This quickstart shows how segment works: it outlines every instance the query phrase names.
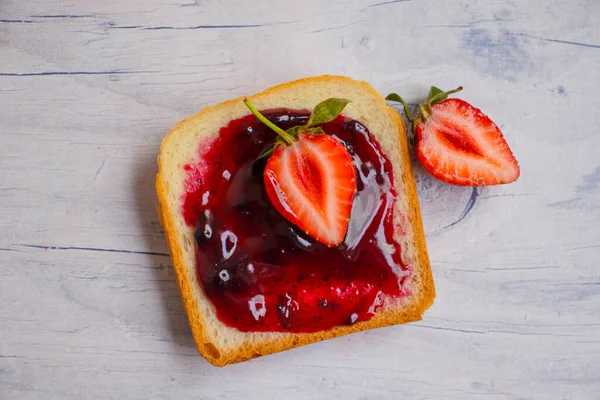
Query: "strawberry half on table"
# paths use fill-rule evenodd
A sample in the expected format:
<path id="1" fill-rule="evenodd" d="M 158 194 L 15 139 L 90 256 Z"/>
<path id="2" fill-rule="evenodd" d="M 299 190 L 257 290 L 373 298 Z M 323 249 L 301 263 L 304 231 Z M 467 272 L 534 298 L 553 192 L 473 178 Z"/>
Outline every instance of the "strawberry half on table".
<path id="1" fill-rule="evenodd" d="M 352 158 L 342 141 L 326 134 L 318 125 L 331 121 L 337 117 L 349 101 L 344 99 L 336 99 L 332 98 L 318 104 L 313 111 L 306 125 L 293 127 L 285 131 L 275 125 L 265 117 L 245 98 L 244 103 L 258 119 L 278 134 L 274 147 L 260 157 L 269 157 L 263 175 L 266 191 L 271 202 L 281 215 L 318 241 L 330 247 L 337 246 L 343 242 L 347 231 L 353 200 L 356 190 L 356 173 Z"/>
<path id="2" fill-rule="evenodd" d="M 394 93 L 387 96 L 387 100 L 402 102 L 405 114 L 414 127 L 416 156 L 425 169 L 438 179 L 451 184 L 465 186 L 482 186 L 512 183 L 520 176 L 520 168 L 500 130 L 481 110 L 462 100 L 454 98 L 449 99 L 448 95 L 461 91 L 462 87 L 446 92 L 432 86 L 426 102 L 420 104 L 418 116 L 413 119 L 406 103 L 400 96 Z"/>

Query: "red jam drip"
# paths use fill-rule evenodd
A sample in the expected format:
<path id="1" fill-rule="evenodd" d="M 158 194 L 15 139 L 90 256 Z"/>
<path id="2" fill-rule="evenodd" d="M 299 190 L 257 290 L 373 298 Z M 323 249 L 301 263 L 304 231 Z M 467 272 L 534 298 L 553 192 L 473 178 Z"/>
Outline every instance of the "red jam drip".
<path id="1" fill-rule="evenodd" d="M 383 304 L 387 295 L 394 298 L 404 295 L 402 284 L 410 272 L 401 263 L 400 245 L 394 241 L 393 203 L 396 195 L 393 185 L 392 165 L 368 130 L 358 122 L 341 117 L 322 126 L 325 131 L 343 141 L 352 155 L 357 171 L 357 193 L 354 201 L 347 235 L 343 244 L 335 248 L 328 248 L 305 234 L 279 214 L 269 201 L 263 183 L 263 171 L 267 160 L 253 161 L 273 145 L 276 134 L 253 117 L 249 116 L 229 122 L 214 141 L 201 144 L 200 164 L 184 166 L 188 173 L 183 209 L 185 221 L 196 229 L 198 277 L 205 292 L 215 307 L 218 317 L 223 323 L 243 331 L 315 332 L 370 319 Z M 265 113 L 268 118 L 283 129 L 306 123 L 309 114 L 305 112 L 278 110 Z"/>

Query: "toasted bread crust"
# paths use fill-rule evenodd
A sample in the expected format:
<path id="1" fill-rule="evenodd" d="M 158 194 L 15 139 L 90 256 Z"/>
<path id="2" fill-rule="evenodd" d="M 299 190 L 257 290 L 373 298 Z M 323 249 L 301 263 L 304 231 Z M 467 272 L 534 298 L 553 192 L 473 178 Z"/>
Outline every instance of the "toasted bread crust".
<path id="1" fill-rule="evenodd" d="M 399 137 L 401 157 L 403 163 L 401 167 L 405 188 L 404 196 L 408 197 L 409 207 L 408 223 L 413 233 L 413 240 L 415 247 L 414 263 L 418 266 L 417 270 L 419 283 L 418 294 L 410 297 L 409 302 L 404 304 L 401 309 L 384 308 L 368 321 L 357 323 L 351 326 L 339 326 L 330 330 L 311 333 L 276 333 L 266 334 L 248 333 L 248 339 L 233 348 L 218 348 L 214 343 L 215 330 L 205 324 L 199 304 L 203 300 L 198 295 L 204 296 L 202 288 L 198 291 L 199 282 L 191 279 L 185 263 L 184 250 L 178 238 L 180 234 L 175 217 L 178 210 L 172 209 L 181 205 L 169 202 L 168 189 L 168 181 L 164 173 L 164 165 L 167 161 L 163 155 L 168 147 L 175 143 L 180 131 L 218 109 L 225 109 L 241 102 L 243 98 L 227 101 L 216 106 L 206 108 L 198 114 L 181 122 L 171 132 L 163 141 L 158 162 L 158 171 L 156 186 L 159 202 L 158 210 L 165 232 L 177 280 L 195 341 L 199 351 L 208 361 L 217 366 L 222 366 L 316 342 L 360 331 L 420 320 L 425 310 L 432 305 L 435 292 L 423 231 L 419 206 L 406 138 L 404 124 L 396 111 L 385 105 L 385 101 L 369 84 L 338 76 L 322 76 L 298 80 L 276 86 L 248 98 L 254 102 L 277 93 L 288 90 L 307 83 L 325 85 L 332 83 L 348 85 L 360 85 L 361 89 L 380 99 L 380 105 L 396 126 Z"/>

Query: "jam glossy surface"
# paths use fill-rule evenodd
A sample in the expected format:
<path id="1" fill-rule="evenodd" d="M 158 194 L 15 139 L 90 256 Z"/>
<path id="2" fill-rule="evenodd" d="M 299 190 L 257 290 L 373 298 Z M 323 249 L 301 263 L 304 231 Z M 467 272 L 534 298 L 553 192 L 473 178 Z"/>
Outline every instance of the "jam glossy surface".
<path id="1" fill-rule="evenodd" d="M 335 248 L 328 248 L 305 234 L 278 213 L 268 199 L 263 182 L 263 172 L 266 160 L 254 161 L 257 157 L 272 146 L 277 135 L 252 115 L 230 122 L 211 143 L 203 143 L 200 150 L 201 162 L 196 165 L 186 165 L 187 175 L 183 214 L 188 224 L 196 228 L 198 278 L 206 294 L 212 302 L 221 321 L 242 331 L 314 332 L 370 319 L 382 305 L 386 296 L 397 297 L 404 295 L 402 284 L 410 272 L 401 263 L 400 245 L 394 241 L 393 204 L 396 194 L 393 186 L 392 166 L 366 128 L 357 122 L 340 117 L 322 126 L 325 131 L 343 141 L 352 155 L 357 172 L 357 193 L 354 199 L 348 232 L 343 244 Z M 264 112 L 268 118 L 283 129 L 306 122 L 310 113 L 286 110 Z"/>

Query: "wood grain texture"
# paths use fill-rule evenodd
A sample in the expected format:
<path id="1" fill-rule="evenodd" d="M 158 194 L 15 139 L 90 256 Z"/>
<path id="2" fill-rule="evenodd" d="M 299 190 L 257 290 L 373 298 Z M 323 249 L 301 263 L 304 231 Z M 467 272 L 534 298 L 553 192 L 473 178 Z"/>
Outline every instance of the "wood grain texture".
<path id="1" fill-rule="evenodd" d="M 597 126 L 600 106 L 600 3 L 596 1 L 467 1 L 451 0 L 258 2 L 195 0 L 62 1 L 2 0 L 0 10 L 0 399 L 281 398 L 345 399 L 598 399 L 600 394 L 600 137 Z M 463 97 L 489 114 L 502 129 L 521 164 L 522 176 L 515 185 L 478 189 L 450 187 L 434 180 L 415 164 L 422 210 L 437 291 L 436 303 L 419 323 L 356 334 L 221 369 L 210 366 L 195 351 L 155 211 L 154 176 L 160 139 L 180 120 L 207 105 L 260 90 L 280 82 L 321 73 L 345 74 L 369 81 L 382 92 L 398 91 L 415 104 L 432 83 L 444 88 L 465 85 Z"/>

